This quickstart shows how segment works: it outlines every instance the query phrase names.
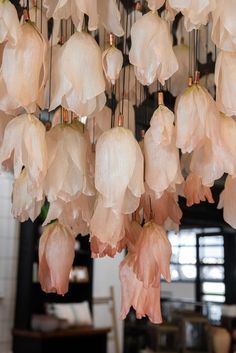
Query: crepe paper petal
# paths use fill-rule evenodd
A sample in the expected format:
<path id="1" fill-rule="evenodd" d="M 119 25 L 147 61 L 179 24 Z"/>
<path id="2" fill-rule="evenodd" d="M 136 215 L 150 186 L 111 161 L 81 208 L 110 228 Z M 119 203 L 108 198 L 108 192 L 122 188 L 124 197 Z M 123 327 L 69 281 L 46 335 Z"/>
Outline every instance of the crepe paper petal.
<path id="1" fill-rule="evenodd" d="M 29 10 L 29 15 L 30 19 L 35 25 L 42 34 L 45 40 L 49 39 L 48 38 L 48 20 L 44 11 L 40 10 L 42 9 L 38 7 L 40 6 L 35 6 L 33 3 L 33 5 Z"/>
<path id="2" fill-rule="evenodd" d="M 136 311 L 136 318 L 140 319 L 146 316 L 148 317 L 150 321 L 156 324 L 161 323 L 162 319 L 160 303 L 160 286 L 155 288 L 150 287 L 145 289 L 142 282 L 137 279 L 136 275 L 133 271 L 131 264 L 132 264 L 134 256 L 128 254 L 125 258 L 120 265 L 121 296 L 121 312 L 120 317 L 122 320 L 125 319 L 132 306 Z"/>
<path id="3" fill-rule="evenodd" d="M 14 153 L 14 174 L 15 178 L 19 177 L 23 167 L 25 167 L 32 186 L 31 192 L 37 192 L 37 189 L 42 183 L 46 174 L 47 166 L 47 151 L 45 137 L 45 127 L 34 115 L 24 114 L 13 119 L 7 124 L 4 135 L 2 146 L 0 152 L 0 164 L 9 159 L 13 151 Z"/>
<path id="4" fill-rule="evenodd" d="M 192 206 L 194 204 L 198 204 L 202 201 L 207 201 L 210 203 L 214 203 L 214 200 L 212 196 L 211 190 L 210 188 L 203 185 L 202 184 L 201 177 L 193 173 L 190 173 L 187 178 L 184 187 L 184 191 L 188 207 Z"/>
<path id="5" fill-rule="evenodd" d="M 215 102 L 212 97 L 204 87 L 199 84 L 193 84 L 192 86 L 187 88 L 177 100 L 176 105 L 176 146 L 184 153 L 190 153 L 198 146 L 202 143 L 205 137 L 216 141 L 220 139 L 219 134 L 219 114 Z"/>
<path id="6" fill-rule="evenodd" d="M 218 210 L 223 208 L 223 215 L 225 222 L 226 222 L 232 227 L 236 229 L 236 221 L 235 217 L 236 203 L 235 204 L 236 196 L 235 192 L 236 190 L 236 178 L 232 178 L 232 177 L 228 175 L 225 182 L 224 190 L 221 192 L 218 207 L 217 205 Z"/>
<path id="7" fill-rule="evenodd" d="M 164 5 L 165 1 L 166 0 L 147 0 L 149 9 L 153 11 L 156 11 Z"/>
<path id="8" fill-rule="evenodd" d="M 125 247 L 126 245 L 126 241 L 125 237 L 119 241 L 118 242 L 116 246 L 117 247 L 112 247 L 112 246 L 106 243 L 101 242 L 96 236 L 92 236 L 90 241 L 91 257 L 94 258 L 101 258 L 107 256 L 112 258 L 115 257 L 116 254 L 121 252 Z"/>
<path id="9" fill-rule="evenodd" d="M 215 9 L 212 14 L 213 21 L 212 30 L 212 40 L 218 48 L 227 51 L 236 52 L 236 27 L 235 20 L 236 4 L 234 0 L 222 1 L 224 0 L 217 0 L 217 5 Z"/>
<path id="10" fill-rule="evenodd" d="M 176 14 L 177 16 L 178 11 L 174 10 L 171 6 L 170 7 L 169 0 L 166 0 L 165 5 L 164 17 L 166 21 L 170 22 L 174 21 Z"/>
<path id="11" fill-rule="evenodd" d="M 135 113 L 134 108 L 132 102 L 127 99 L 123 99 L 117 103 L 117 106 L 115 112 L 115 119 L 114 126 L 118 126 L 119 117 L 122 110 L 122 114 L 124 117 L 124 119 L 123 126 L 128 129 L 132 131 L 133 135 L 135 136 L 136 131 L 135 122 Z"/>
<path id="12" fill-rule="evenodd" d="M 50 204 L 47 216 L 43 224 L 43 226 L 48 224 L 52 221 L 56 219 L 63 225 L 68 226 L 75 237 L 77 234 L 86 235 L 89 233 L 89 226 L 93 213 L 94 207 L 95 197 L 82 194 L 77 194 L 71 201 L 67 202 L 63 200 L 58 198 L 58 199 L 50 203 Z"/>
<path id="13" fill-rule="evenodd" d="M 38 194 L 41 194 L 41 200 L 36 200 L 38 199 L 31 196 L 28 190 L 30 188 L 30 181 L 26 169 L 23 169 L 19 177 L 15 180 L 13 184 L 12 201 L 12 212 L 13 216 L 21 222 L 24 222 L 30 218 L 33 223 L 39 215 L 42 207 L 44 203 L 43 191 L 38 191 Z"/>
<path id="14" fill-rule="evenodd" d="M 91 220 L 90 227 L 90 232 L 91 238 L 94 236 L 101 242 L 111 246 L 112 248 L 116 248 L 118 243 L 123 239 L 125 235 L 124 218 L 125 216 L 120 212 L 113 210 L 112 208 L 104 207 L 103 201 L 101 197 L 99 197 L 96 204 L 93 216 Z"/>
<path id="15" fill-rule="evenodd" d="M 203 185 L 211 187 L 214 183 L 214 181 L 222 177 L 224 173 L 234 176 L 236 175 L 236 149 L 235 142 L 236 124 L 233 118 L 221 114 L 218 119 L 219 121 L 219 126 L 220 134 L 218 139 L 210 140 L 206 138 L 203 142 L 193 153 L 191 162 L 190 166 L 190 170 L 201 177 Z"/>
<path id="16" fill-rule="evenodd" d="M 0 111 L 0 149 L 3 141 L 3 140 L 5 129 L 7 125 L 14 117 L 6 114 L 5 113 Z"/>
<path id="17" fill-rule="evenodd" d="M 87 123 L 87 128 L 89 133 L 90 141 L 91 143 L 95 143 L 102 134 L 104 132 L 110 129 L 111 127 L 111 120 L 112 112 L 110 108 L 106 106 L 104 106 L 104 107 L 101 111 L 96 113 L 95 115 L 88 118 Z"/>
<path id="18" fill-rule="evenodd" d="M 146 288 L 153 287 L 159 287 L 161 274 L 169 282 L 171 281 L 170 268 L 170 260 L 172 253 L 171 246 L 164 228 L 158 225 L 152 221 L 145 224 L 138 240 L 136 244 L 135 251 L 135 259 L 133 265 L 133 269 L 139 281 L 143 282 L 143 286 Z"/>
<path id="19" fill-rule="evenodd" d="M 114 85 L 116 81 L 119 77 L 120 72 L 122 68 L 123 62 L 123 55 L 121 51 L 113 46 L 111 46 L 103 52 L 102 57 L 102 63 L 104 72 L 107 80 Z"/>
<path id="20" fill-rule="evenodd" d="M 143 156 L 139 146 L 131 131 L 122 127 L 116 127 L 103 133 L 98 140 L 96 147 L 95 182 L 95 186 L 99 193 L 102 195 L 104 207 L 110 207 L 119 211 L 125 210 L 127 207 L 127 201 L 131 202 L 126 213 L 132 213 L 138 206 L 139 198 L 144 191 L 143 180 Z"/>
<path id="21" fill-rule="evenodd" d="M 175 97 L 181 94 L 187 86 L 188 84 L 189 64 L 189 49 L 188 45 L 180 44 L 173 47 L 173 50 L 176 56 L 178 63 L 179 66 L 178 71 L 175 72 L 171 78 L 171 84 L 170 91 Z"/>
<path id="22" fill-rule="evenodd" d="M 150 123 L 150 127 L 147 131 L 144 137 L 145 168 L 145 179 L 148 186 L 154 193 L 156 198 L 161 197 L 162 193 L 170 187 L 175 189 L 175 184 L 182 183 L 183 179 L 180 170 L 179 152 L 175 145 L 174 126 L 174 115 L 165 105 L 160 105 L 153 115 Z"/>
<path id="23" fill-rule="evenodd" d="M 161 18 L 155 13 L 149 12 L 137 21 L 134 24 L 131 30 L 131 40 L 132 44 L 129 55 L 130 62 L 134 65 L 135 74 L 139 82 L 144 85 L 150 85 L 157 79 L 164 85 L 165 81 L 171 77 L 178 69 L 178 63 L 172 48 L 172 40 L 167 22 Z"/>
<path id="24" fill-rule="evenodd" d="M 49 202 L 55 201 L 59 198 L 64 201 L 67 202 L 71 201 L 78 193 L 83 193 L 89 195 L 93 195 L 95 191 L 91 186 L 88 176 L 87 165 L 87 152 L 89 147 L 88 142 L 83 133 L 83 126 L 79 123 L 73 123 L 71 124 L 67 124 L 57 125 L 47 132 L 46 136 L 49 158 L 47 174 L 45 179 L 44 188 Z"/>
<path id="25" fill-rule="evenodd" d="M 16 44 L 18 40 L 21 35 L 21 30 L 19 21 L 16 9 L 14 5 L 8 0 L 0 0 L 0 43 L 4 43 L 3 42 L 8 40 L 12 45 L 16 45 Z"/>
<path id="26" fill-rule="evenodd" d="M 121 25 L 121 17 L 117 4 L 116 0 L 97 0 L 98 4 L 98 8 L 99 20 L 100 22 L 108 33 L 113 33 L 117 36 L 120 37 L 124 35 L 124 31 Z"/>
<path id="27" fill-rule="evenodd" d="M 52 74 L 52 98 L 50 110 L 53 110 L 61 105 L 66 109 L 71 111 L 80 116 L 87 116 L 99 111 L 104 107 L 106 99 L 104 94 L 105 86 L 105 80 L 103 75 L 101 51 L 98 45 L 93 37 L 86 33 L 79 33 L 77 32 L 55 53 L 54 70 Z M 78 81 L 77 77 L 81 77 Z M 86 66 L 86 72 L 84 69 Z"/>
<path id="28" fill-rule="evenodd" d="M 187 31 L 191 31 L 194 29 L 199 29 L 201 25 L 205 25 L 208 23 L 209 15 L 216 7 L 216 0 L 203 0 L 205 1 L 197 0 L 168 0 L 169 4 L 173 9 L 177 11 L 181 11 L 184 17 L 184 21 L 185 27 Z"/>
<path id="29" fill-rule="evenodd" d="M 68 291 L 69 281 L 69 276 L 73 262 L 75 253 L 74 249 L 75 245 L 75 239 L 68 228 L 56 222 L 45 227 L 39 242 L 39 279 L 42 289 L 43 290 L 48 293 L 55 293 L 63 295 Z"/>
<path id="30" fill-rule="evenodd" d="M 235 98 L 236 92 L 236 84 L 235 86 L 236 78 L 236 52 L 232 52 L 220 51 L 217 57 L 215 71 L 216 96 L 216 102 L 219 110 L 230 116 L 236 115 L 236 102 Z"/>
<path id="31" fill-rule="evenodd" d="M 0 81 L 0 86 L 5 87 L 7 95 L 9 96 L 7 103 L 9 103 L 4 105 L 5 100 L 0 100 L 0 109 L 6 112 L 10 110 L 22 107 L 32 114 L 36 109 L 36 104 L 41 90 L 44 86 L 46 78 L 46 52 L 47 46 L 43 37 L 33 24 L 28 22 L 21 26 L 22 34 L 14 47 L 9 41 L 4 48 L 2 61 Z"/>

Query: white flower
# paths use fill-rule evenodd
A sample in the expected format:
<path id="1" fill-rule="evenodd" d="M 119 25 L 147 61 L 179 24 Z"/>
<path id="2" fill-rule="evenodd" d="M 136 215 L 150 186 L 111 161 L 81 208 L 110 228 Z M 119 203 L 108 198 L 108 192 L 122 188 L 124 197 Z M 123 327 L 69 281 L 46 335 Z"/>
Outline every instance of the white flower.
<path id="1" fill-rule="evenodd" d="M 180 170 L 179 152 L 175 144 L 174 124 L 174 115 L 165 105 L 159 105 L 158 109 L 154 113 L 150 123 L 150 127 L 147 131 L 144 137 L 145 170 L 145 180 L 149 188 L 155 193 L 155 197 L 157 198 L 161 197 L 163 192 L 169 188 L 175 190 L 175 184 L 181 184 L 183 180 Z"/>
<path id="2" fill-rule="evenodd" d="M 121 51 L 113 46 L 111 46 L 103 52 L 102 57 L 102 63 L 104 72 L 108 82 L 110 82 L 114 85 L 116 80 L 119 78 L 119 75 L 122 68 L 123 62 L 123 55 Z"/>
<path id="3" fill-rule="evenodd" d="M 228 1 L 221 0 L 217 0 L 217 5 L 215 10 L 212 14 L 213 21 L 212 32 L 212 40 L 218 48 L 227 51 L 236 52 L 236 23 L 235 18 L 236 8 L 236 4 L 235 0 L 226 0 Z"/>
<path id="4" fill-rule="evenodd" d="M 4 135 L 2 146 L 0 150 L 0 163 L 2 163 L 10 158 L 11 154 L 14 153 L 14 158 L 13 165 L 15 178 L 19 177 L 24 166 L 26 170 L 32 188 L 28 191 L 33 195 L 37 195 L 40 186 L 41 186 L 47 171 L 47 152 L 45 136 L 45 127 L 34 115 L 24 114 L 13 119 L 7 124 Z"/>
<path id="5" fill-rule="evenodd" d="M 87 116 L 99 111 L 104 107 L 106 99 L 104 94 L 105 88 L 105 80 L 103 75 L 101 50 L 93 37 L 86 33 L 79 33 L 77 32 L 71 36 L 69 40 L 60 48 L 55 53 L 54 68 L 52 76 L 52 99 L 50 109 L 51 111 L 61 105 L 66 109 L 74 112 L 80 116 Z"/>
<path id="6" fill-rule="evenodd" d="M 17 13 L 15 6 L 8 0 L 0 0 L 0 43 L 1 43 L 7 40 L 11 42 L 11 44 L 16 45 L 18 39 L 21 34 L 21 30 Z"/>
<path id="7" fill-rule="evenodd" d="M 199 29 L 201 25 L 206 25 L 208 21 L 209 14 L 216 8 L 216 0 L 203 0 L 205 1 L 197 0 L 168 0 L 169 4 L 174 10 L 181 11 L 184 16 L 184 21 L 185 27 L 187 31 L 191 31 L 194 29 Z"/>
<path id="8" fill-rule="evenodd" d="M 216 102 L 219 110 L 230 116 L 236 115 L 236 98 L 235 100 L 236 94 L 236 52 L 232 52 L 220 51 L 217 57 L 216 64 L 215 73 L 216 95 Z"/>
<path id="9" fill-rule="evenodd" d="M 21 26 L 22 34 L 16 44 L 15 46 L 8 41 L 4 49 L 0 74 L 0 87 L 2 94 L 0 102 L 0 109 L 6 112 L 10 112 L 19 108 L 22 107 L 30 113 L 33 113 L 36 109 L 36 105 L 40 92 L 44 86 L 46 78 L 46 70 L 45 66 L 46 62 L 46 50 L 47 46 L 43 37 L 31 23 L 26 23 Z"/>
<path id="10" fill-rule="evenodd" d="M 134 65 L 135 73 L 138 81 L 144 85 L 150 85 L 157 79 L 164 85 L 165 81 L 171 77 L 178 69 L 178 63 L 172 48 L 172 40 L 167 22 L 159 17 L 157 13 L 149 12 L 134 23 L 131 30 L 131 40 L 132 44 L 129 55 L 130 62 Z"/>

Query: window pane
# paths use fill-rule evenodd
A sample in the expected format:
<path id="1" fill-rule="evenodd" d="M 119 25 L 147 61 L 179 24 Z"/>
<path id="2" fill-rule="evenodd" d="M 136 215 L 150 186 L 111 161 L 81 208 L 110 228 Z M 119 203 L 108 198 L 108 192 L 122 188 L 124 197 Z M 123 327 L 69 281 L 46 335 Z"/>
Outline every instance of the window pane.
<path id="1" fill-rule="evenodd" d="M 205 266 L 201 268 L 201 279 L 219 280 L 224 280 L 224 267 L 222 266 Z"/>
<path id="2" fill-rule="evenodd" d="M 172 247 L 172 253 L 171 262 L 175 263 L 184 264 L 196 264 L 196 248 L 194 247 Z"/>
<path id="3" fill-rule="evenodd" d="M 212 247 L 211 246 L 207 247 L 200 247 L 199 251 L 200 261 L 201 263 L 212 264 L 223 264 L 224 262 L 224 250 L 223 246 L 216 247 Z"/>
<path id="4" fill-rule="evenodd" d="M 204 282 L 202 285 L 202 292 L 205 294 L 221 294 L 225 294 L 225 285 L 224 283 L 210 282 Z"/>
<path id="5" fill-rule="evenodd" d="M 203 301 L 215 302 L 224 303 L 225 301 L 225 296 L 211 295 L 203 295 L 202 298 Z"/>
<path id="6" fill-rule="evenodd" d="M 172 281 L 183 280 L 195 280 L 196 278 L 196 266 L 192 265 L 172 265 L 170 266 L 171 272 L 171 277 Z"/>
<path id="7" fill-rule="evenodd" d="M 224 241 L 223 236 L 219 235 L 220 236 L 208 236 L 200 237 L 199 240 L 199 244 L 202 245 L 219 245 L 223 246 L 224 245 Z"/>

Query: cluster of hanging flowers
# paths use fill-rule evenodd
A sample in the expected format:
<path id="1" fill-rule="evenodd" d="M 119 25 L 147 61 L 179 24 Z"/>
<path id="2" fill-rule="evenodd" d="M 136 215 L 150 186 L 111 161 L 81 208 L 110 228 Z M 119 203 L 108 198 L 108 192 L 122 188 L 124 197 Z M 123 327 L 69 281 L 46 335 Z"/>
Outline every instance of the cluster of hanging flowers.
<path id="1" fill-rule="evenodd" d="M 75 237 L 89 234 L 92 257 L 114 256 L 126 247 L 128 251 L 120 266 L 120 275 L 122 296 L 121 319 L 125 318 L 131 306 L 135 309 L 137 318 L 148 316 L 153 323 L 162 322 L 160 306 L 160 287 L 161 275 L 167 281 L 171 281 L 170 270 L 171 246 L 165 230 L 178 229 L 182 215 L 178 202 L 179 195 L 184 196 L 188 206 L 205 201 L 213 203 L 211 188 L 224 173 L 228 174 L 224 190 L 221 195 L 219 206 L 224 208 L 224 218 L 231 226 L 236 227 L 234 213 L 236 209 L 235 187 L 236 165 L 236 124 L 232 116 L 236 114 L 235 86 L 236 48 L 236 29 L 233 15 L 236 10 L 234 1 L 212 0 L 204 1 L 148 0 L 149 12 L 136 18 L 130 30 L 131 43 L 129 62 L 132 88 L 126 85 L 122 51 L 115 46 L 115 37 L 124 36 L 119 8 L 115 0 L 43 0 L 42 28 L 30 20 L 29 15 L 37 17 L 37 11 L 24 11 L 24 17 L 19 21 L 16 10 L 9 0 L 0 0 L 0 165 L 14 172 L 14 181 L 12 194 L 12 213 L 21 223 L 29 218 L 33 221 L 38 217 L 45 202 L 50 204 L 39 245 L 39 280 L 44 291 L 64 294 L 68 291 L 69 277 L 74 257 Z M 183 14 L 186 31 L 197 30 L 212 17 L 212 39 L 219 49 L 215 70 L 216 102 L 200 82 L 198 71 L 187 87 L 189 46 L 181 44 L 173 48 L 169 22 L 179 11 Z M 139 144 L 135 137 L 135 114 L 129 103 L 138 99 L 133 88 L 138 84 L 150 86 L 158 81 L 163 85 L 170 77 L 174 86 L 171 91 L 176 98 L 175 114 L 164 103 L 163 93 L 158 93 L 158 106 L 152 116 L 149 127 Z M 107 97 L 111 94 L 116 95 L 115 86 L 119 77 L 123 79 L 117 86 L 123 90 L 116 108 L 107 106 Z M 101 49 L 94 33 L 107 33 L 110 41 Z M 47 19 L 52 17 L 54 23 L 51 35 L 46 29 Z M 44 114 L 48 117 L 46 125 L 38 118 Z M 165 5 L 164 17 L 156 11 Z"/>

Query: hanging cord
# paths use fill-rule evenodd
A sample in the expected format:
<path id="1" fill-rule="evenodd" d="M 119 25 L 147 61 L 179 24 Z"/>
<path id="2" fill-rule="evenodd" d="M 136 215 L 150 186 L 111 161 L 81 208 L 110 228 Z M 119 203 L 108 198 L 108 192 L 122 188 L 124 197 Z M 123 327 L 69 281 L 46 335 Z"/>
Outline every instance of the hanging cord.
<path id="1" fill-rule="evenodd" d="M 123 48 L 125 56 L 126 55 L 127 43 L 127 38 L 128 32 L 127 34 L 128 26 L 128 20 L 129 18 L 128 13 L 128 9 L 126 12 L 126 18 L 125 33 L 124 44 Z M 122 101 L 122 106 L 121 111 L 123 116 L 124 110 L 124 104 L 125 88 L 126 71 L 126 65 L 124 65 L 123 78 L 123 84 Z"/>
<path id="2" fill-rule="evenodd" d="M 37 9 L 38 11 L 37 4 L 37 0 L 34 0 L 35 14 L 35 23 L 37 28 L 38 26 L 38 12 Z"/>
<path id="3" fill-rule="evenodd" d="M 199 48 L 198 44 L 199 36 L 199 31 L 195 29 L 194 32 L 194 71 L 198 71 L 198 60 Z"/>
<path id="4" fill-rule="evenodd" d="M 48 112 L 48 121 L 50 121 L 50 113 L 49 111 L 51 103 L 51 97 L 52 81 L 52 62 L 53 46 L 53 35 L 51 35 L 50 44 L 50 50 L 49 67 L 49 94 L 48 107 L 49 105 Z"/>
<path id="5" fill-rule="evenodd" d="M 43 5 L 42 0 L 41 1 L 40 5 L 41 15 L 40 30 L 41 34 L 43 30 Z"/>

